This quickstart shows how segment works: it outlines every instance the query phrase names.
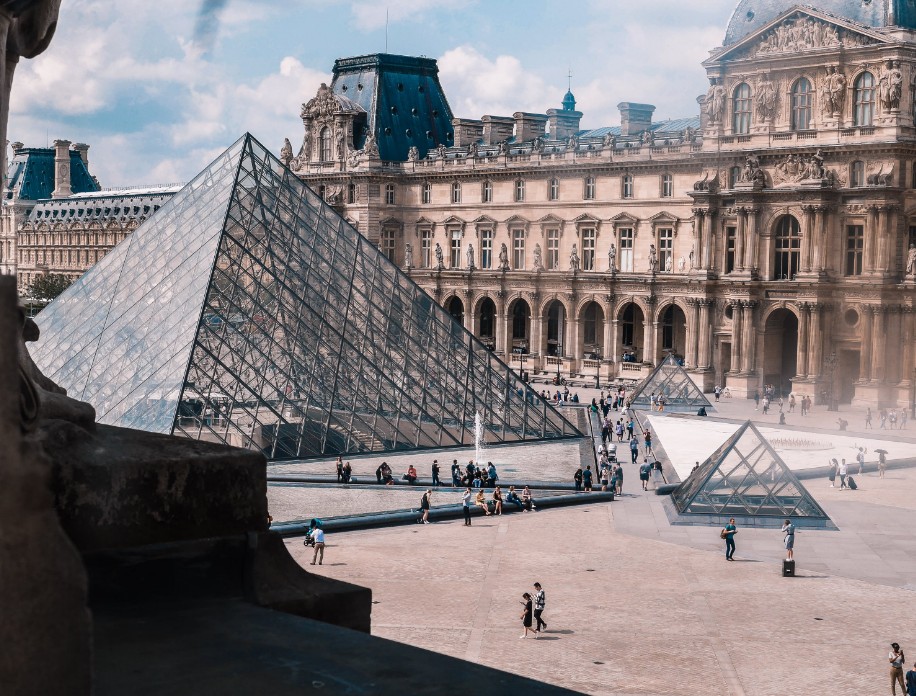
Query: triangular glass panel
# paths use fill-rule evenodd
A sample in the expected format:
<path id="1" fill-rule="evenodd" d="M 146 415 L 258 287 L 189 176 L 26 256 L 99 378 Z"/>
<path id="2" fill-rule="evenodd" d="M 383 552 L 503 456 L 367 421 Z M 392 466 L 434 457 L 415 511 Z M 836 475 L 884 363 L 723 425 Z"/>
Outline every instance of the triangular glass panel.
<path id="1" fill-rule="evenodd" d="M 651 409 L 653 395 L 664 397 L 664 409 L 668 411 L 685 412 L 696 412 L 702 407 L 711 407 L 710 402 L 673 355 L 669 355 L 643 381 L 634 391 L 630 398 L 631 407 L 635 409 Z"/>
<path id="2" fill-rule="evenodd" d="M 255 140 L 246 134 L 37 317 L 42 336 L 32 353 L 46 375 L 96 408 L 99 422 L 260 449 L 272 460 L 334 454 L 472 445 L 478 412 L 489 443 L 583 436 L 571 423 L 533 391 L 419 287 Z"/>
<path id="3" fill-rule="evenodd" d="M 779 518 L 829 520 L 827 515 L 751 422 L 747 421 L 671 494 L 680 514 L 752 518 Z"/>

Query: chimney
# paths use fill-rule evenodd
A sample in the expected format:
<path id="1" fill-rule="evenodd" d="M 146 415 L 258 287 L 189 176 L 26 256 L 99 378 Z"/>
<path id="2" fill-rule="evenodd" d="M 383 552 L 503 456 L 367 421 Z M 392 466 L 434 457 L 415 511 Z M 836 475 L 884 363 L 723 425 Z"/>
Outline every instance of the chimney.
<path id="1" fill-rule="evenodd" d="M 52 193 L 52 198 L 65 198 L 72 195 L 70 173 L 70 156 L 69 151 L 70 141 L 64 140 L 54 140 L 55 156 L 55 187 Z"/>
<path id="2" fill-rule="evenodd" d="M 516 112 L 512 115 L 515 122 L 515 138 L 517 142 L 526 142 L 545 135 L 545 129 L 548 118 L 544 114 L 539 114 L 520 112 Z"/>
<path id="3" fill-rule="evenodd" d="M 494 145 L 498 143 L 509 139 L 513 136 L 514 120 L 510 117 L 503 117 L 497 116 L 485 115 L 480 119 L 483 123 L 483 137 L 485 145 Z"/>
<path id="4" fill-rule="evenodd" d="M 90 146 L 86 144 L 82 143 L 77 143 L 73 145 L 73 150 L 79 153 L 81 159 L 88 172 L 89 163 L 88 160 L 88 150 Z"/>
<path id="5" fill-rule="evenodd" d="M 636 135 L 646 130 L 651 126 L 652 120 L 652 116 L 656 108 L 654 105 L 626 102 L 618 103 L 618 107 L 621 117 L 621 134 L 624 136 L 631 136 Z"/>
<path id="6" fill-rule="evenodd" d="M 552 109 L 547 109 L 547 115 L 550 128 L 551 138 L 555 140 L 565 140 L 572 136 L 577 134 L 580 129 L 579 125 L 583 113 L 579 111 L 567 109 Z"/>
<path id="7" fill-rule="evenodd" d="M 453 118 L 452 123 L 454 134 L 454 145 L 457 147 L 466 147 L 472 143 L 478 142 L 483 137 L 483 126 L 481 121 L 471 119 Z"/>

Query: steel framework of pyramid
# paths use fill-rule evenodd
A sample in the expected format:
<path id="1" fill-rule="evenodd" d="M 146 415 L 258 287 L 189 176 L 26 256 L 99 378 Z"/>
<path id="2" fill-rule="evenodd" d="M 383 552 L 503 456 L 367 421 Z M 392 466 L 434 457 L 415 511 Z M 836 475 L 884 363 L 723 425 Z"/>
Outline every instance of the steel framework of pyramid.
<path id="1" fill-rule="evenodd" d="M 665 397 L 665 410 L 682 412 L 695 411 L 702 407 L 711 407 L 710 403 L 701 390 L 672 355 L 668 355 L 642 383 L 636 388 L 631 397 L 631 407 L 637 409 L 647 409 L 651 407 L 651 394 L 661 395 Z"/>
<path id="2" fill-rule="evenodd" d="M 480 412 L 488 443 L 582 436 L 579 431 L 516 376 L 512 371 L 253 138 L 246 134 L 37 317 L 42 336 L 32 353 L 41 370 L 75 397 L 96 406 L 99 422 L 260 449 L 271 459 L 474 444 L 474 414 Z"/>
<path id="3" fill-rule="evenodd" d="M 830 519 L 754 425 L 748 420 L 671 494 L 679 513 L 728 518 L 774 518 L 826 522 Z"/>

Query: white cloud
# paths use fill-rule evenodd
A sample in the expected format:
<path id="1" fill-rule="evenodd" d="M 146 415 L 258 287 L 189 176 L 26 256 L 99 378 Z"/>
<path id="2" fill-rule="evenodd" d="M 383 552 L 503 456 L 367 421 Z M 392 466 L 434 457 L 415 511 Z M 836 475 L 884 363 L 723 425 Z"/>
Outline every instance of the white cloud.
<path id="1" fill-rule="evenodd" d="M 385 27 L 386 23 L 394 23 L 402 21 L 418 21 L 432 12 L 439 10 L 457 10 L 472 4 L 472 0 L 387 0 L 381 3 L 373 0 L 360 0 L 352 3 L 352 12 L 357 28 L 365 32 L 372 31 Z"/>

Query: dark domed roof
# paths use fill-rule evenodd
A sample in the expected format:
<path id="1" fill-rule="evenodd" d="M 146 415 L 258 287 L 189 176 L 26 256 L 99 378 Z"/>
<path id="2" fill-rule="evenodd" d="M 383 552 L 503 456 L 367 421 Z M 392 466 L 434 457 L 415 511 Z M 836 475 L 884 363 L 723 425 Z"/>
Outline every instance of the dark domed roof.
<path id="1" fill-rule="evenodd" d="M 574 96 L 570 89 L 568 90 L 564 97 L 562 101 L 563 111 L 575 111 L 576 101 Z"/>
<path id="2" fill-rule="evenodd" d="M 851 20 L 860 24 L 875 28 L 893 25 L 908 28 L 916 28 L 916 9 L 909 0 L 818 0 L 808 3 L 802 3 L 797 0 L 740 0 L 730 20 L 724 42 L 726 46 L 735 43 L 749 34 L 758 30 L 779 16 L 796 6 L 822 10 L 831 14 Z"/>

